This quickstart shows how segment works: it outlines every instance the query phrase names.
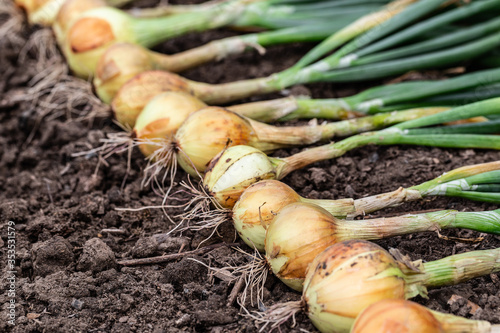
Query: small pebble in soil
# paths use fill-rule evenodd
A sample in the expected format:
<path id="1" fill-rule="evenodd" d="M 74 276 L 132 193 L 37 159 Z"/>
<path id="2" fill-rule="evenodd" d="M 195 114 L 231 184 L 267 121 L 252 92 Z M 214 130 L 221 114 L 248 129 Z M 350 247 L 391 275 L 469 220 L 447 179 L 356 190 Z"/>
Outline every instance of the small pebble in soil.
<path id="1" fill-rule="evenodd" d="M 77 269 L 83 271 L 91 271 L 95 273 L 111 268 L 116 267 L 116 261 L 115 256 L 111 248 L 100 239 L 98 238 L 92 238 L 85 243 L 83 247 L 83 252 L 79 260 L 77 265 Z"/>
<path id="2" fill-rule="evenodd" d="M 74 255 L 72 251 L 72 246 L 67 240 L 60 236 L 56 236 L 43 242 L 39 242 L 33 245 L 31 252 L 32 253 L 34 274 L 38 276 L 46 276 L 55 272 L 64 270 L 74 262 Z"/>
<path id="3" fill-rule="evenodd" d="M 81 310 L 83 308 L 84 302 L 79 300 L 80 299 L 73 299 L 71 303 L 71 306 L 76 309 L 79 310 Z"/>

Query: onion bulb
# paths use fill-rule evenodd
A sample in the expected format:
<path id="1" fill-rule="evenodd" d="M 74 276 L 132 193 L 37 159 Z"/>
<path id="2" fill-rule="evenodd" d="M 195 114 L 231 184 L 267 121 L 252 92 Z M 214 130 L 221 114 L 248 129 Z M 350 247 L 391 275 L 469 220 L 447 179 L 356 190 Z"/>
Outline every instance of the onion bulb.
<path id="1" fill-rule="evenodd" d="M 66 0 L 64 2 L 59 10 L 52 26 L 57 41 L 60 46 L 63 45 L 65 36 L 69 28 L 74 21 L 81 15 L 85 12 L 96 8 L 105 7 L 107 4 L 105 0 Z"/>
<path id="2" fill-rule="evenodd" d="M 420 295 L 427 298 L 427 287 L 436 287 L 460 283 L 479 276 L 499 271 L 500 249 L 476 251 L 450 256 L 439 260 L 423 263 L 419 261 L 412 262 L 404 257 L 397 261 L 385 250 L 376 244 L 361 240 L 353 240 L 338 243 L 329 247 L 317 256 L 311 263 L 305 279 L 302 299 L 306 306 L 309 317 L 317 329 L 323 332 L 349 332 L 357 316 L 369 306 L 379 301 L 387 299 L 407 299 Z"/>
<path id="3" fill-rule="evenodd" d="M 116 7 L 124 5 L 132 1 L 133 0 L 15 0 L 16 4 L 24 9 L 28 15 L 28 19 L 31 24 L 38 24 L 46 26 L 50 26 L 59 21 L 59 24 L 64 23 L 58 17 L 62 10 L 67 12 L 67 8 L 74 6 L 73 8 L 80 8 L 80 11 L 75 10 L 74 15 L 80 15 L 84 11 L 93 8 L 97 8 L 93 6 L 99 3 L 99 6 L 112 6 Z M 67 3 L 73 3 L 68 6 Z"/>
<path id="4" fill-rule="evenodd" d="M 158 149 L 163 140 L 171 140 L 179 127 L 186 118 L 192 113 L 205 107 L 206 105 L 193 96 L 182 92 L 166 92 L 153 98 L 137 118 L 132 134 L 139 142 L 138 146 L 141 151 L 146 157 L 151 155 Z M 122 123 L 126 123 L 126 119 L 117 119 Z"/>
<path id="5" fill-rule="evenodd" d="M 388 299 L 377 302 L 371 305 L 362 312 L 357 318 L 350 333 L 441 333 L 445 333 L 445 331 L 439 322 L 428 309 L 416 303 L 401 299 Z"/>
<path id="6" fill-rule="evenodd" d="M 196 176 L 205 171 L 211 159 L 229 145 L 250 145 L 264 151 L 270 151 L 287 146 L 287 143 L 281 141 L 274 133 L 272 126 L 252 121 L 235 113 L 220 107 L 207 107 L 190 115 L 179 128 L 174 138 L 174 144 L 177 150 L 177 160 L 182 168 L 191 175 Z M 284 137 L 286 141 L 294 138 Z"/>
<path id="7" fill-rule="evenodd" d="M 500 326 L 496 325 L 492 326 L 489 322 L 485 321 L 472 320 L 452 315 L 429 310 L 428 308 L 413 302 L 401 299 L 386 299 L 373 304 L 368 307 L 359 314 L 350 333 L 456 333 L 460 332 L 475 333 L 490 333 L 498 330 Z"/>
<path id="8" fill-rule="evenodd" d="M 261 252 L 265 252 L 264 243 L 266 230 L 273 219 L 283 208 L 293 203 L 300 202 L 307 202 L 314 203 L 324 208 L 336 216 L 345 216 L 353 210 L 354 206 L 354 199 L 326 200 L 319 200 L 307 199 L 299 196 L 291 187 L 279 181 L 270 179 L 260 181 L 247 188 L 242 194 L 232 209 L 232 219 L 236 230 L 245 243 Z"/>

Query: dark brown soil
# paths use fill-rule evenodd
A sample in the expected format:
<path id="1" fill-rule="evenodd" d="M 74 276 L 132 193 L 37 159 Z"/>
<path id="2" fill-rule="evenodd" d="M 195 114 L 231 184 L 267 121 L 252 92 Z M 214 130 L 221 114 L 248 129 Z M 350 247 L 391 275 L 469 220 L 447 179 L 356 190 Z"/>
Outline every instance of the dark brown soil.
<path id="1" fill-rule="evenodd" d="M 191 258 L 214 267 L 245 264 L 249 258 L 227 246 L 216 247 L 207 253 L 189 256 L 165 263 L 131 267 L 119 266 L 118 260 L 184 252 L 197 248 L 210 232 L 189 232 L 171 237 L 162 236 L 173 227 L 161 210 L 121 211 L 115 208 L 137 208 L 160 204 L 162 199 L 149 188 L 141 188 L 142 172 L 146 164 L 139 151 L 134 151 L 130 173 L 126 176 L 126 156 L 114 156 L 99 165 L 95 153 L 75 158 L 70 155 L 99 146 L 99 139 L 119 130 L 110 119 L 98 119 L 92 123 L 62 117 L 41 120 L 31 141 L 27 141 L 39 118 L 29 102 L 12 102 L 12 96 L 28 85 L 36 55 L 31 53 L 21 62 L 18 57 L 19 48 L 11 43 L 0 48 L 0 72 L 4 73 L 0 85 L 0 241 L 2 280 L 0 287 L 1 318 L 0 331 L 31 332 L 253 332 L 258 330 L 251 320 L 242 316 L 237 305 L 226 305 L 234 284 L 211 274 L 207 268 Z M 283 180 L 303 196 L 328 199 L 347 197 L 358 198 L 420 183 L 460 166 L 500 159 L 498 151 L 463 150 L 395 146 L 357 149 L 334 161 L 322 162 L 293 173 Z M 428 300 L 417 298 L 418 302 L 433 309 L 500 324 L 500 279 L 497 273 L 459 285 L 430 291 Z M 306 44 L 272 48 L 262 57 L 255 52 L 204 66 L 185 73 L 187 78 L 208 82 L 223 82 L 266 75 L 293 64 L 308 48 Z M 473 239 L 484 235 L 484 241 L 470 243 L 444 239 L 433 233 L 416 234 L 377 242 L 386 248 L 395 247 L 413 259 L 434 260 L 451 254 L 500 247 L 500 237 L 462 230 L 441 232 L 443 236 Z M 384 216 L 435 209 L 456 209 L 462 211 L 477 211 L 497 208 L 493 205 L 451 198 L 423 200 L 380 212 L 372 216 Z M 8 282 L 7 261 L 8 221 L 15 221 L 16 237 L 16 325 L 12 326 L 7 323 Z M 351 94 L 366 85 L 316 84 L 293 88 L 292 92 L 321 98 Z M 164 44 L 158 49 L 175 52 L 233 33 L 224 30 L 179 38 Z M 284 286 L 278 279 L 269 276 L 265 292 L 264 305 L 299 299 L 300 295 Z M 236 242 L 243 250 L 250 251 L 236 236 L 233 227 L 228 223 L 220 228 L 219 233 L 200 246 Z M 316 331 L 305 315 L 299 315 L 297 327 L 282 326 L 283 332 Z M 284 156 L 300 150 L 293 149 L 276 152 L 276 156 Z M 468 300 L 479 307 L 473 315 Z M 457 301 L 449 301 L 454 294 L 462 297 Z M 187 178 L 179 172 L 176 182 Z M 106 232 L 102 229 L 118 229 L 122 232 Z M 174 216 L 180 210 L 170 209 L 169 213 Z M 30 33 L 24 33 L 22 38 L 27 39 Z M 181 190 L 177 184 L 173 191 Z"/>

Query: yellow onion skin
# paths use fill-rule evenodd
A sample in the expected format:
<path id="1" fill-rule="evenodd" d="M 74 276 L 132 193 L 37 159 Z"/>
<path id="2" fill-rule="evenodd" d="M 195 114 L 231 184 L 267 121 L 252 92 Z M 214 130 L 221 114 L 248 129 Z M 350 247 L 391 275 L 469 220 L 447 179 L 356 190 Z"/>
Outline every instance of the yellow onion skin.
<path id="1" fill-rule="evenodd" d="M 173 91 L 178 91 L 191 93 L 186 82 L 183 81 L 180 77 L 175 75 L 169 76 L 163 75 L 162 71 L 150 71 L 139 74 L 135 76 L 122 86 L 112 101 L 111 105 L 115 118 L 124 126 L 134 127 L 137 117 L 152 98 L 164 92 Z M 97 93 L 100 94 L 99 89 L 96 89 Z"/>
<path id="2" fill-rule="evenodd" d="M 153 58 L 149 52 L 139 45 L 128 43 L 116 43 L 107 49 L 100 58 L 97 64 L 96 73 L 93 82 L 94 86 L 99 97 L 104 103 L 109 104 L 120 88 L 128 81 L 138 74 L 142 72 L 155 69 Z"/>
<path id="3" fill-rule="evenodd" d="M 147 144 L 147 141 L 159 142 L 163 140 L 171 141 L 175 133 L 188 116 L 192 113 L 205 107 L 207 105 L 190 94 L 172 91 L 163 93 L 153 98 L 139 115 L 135 124 L 133 132 L 133 136 L 144 143 L 139 145 L 139 148 L 146 157 L 154 153 L 160 146 L 153 144 Z"/>
<path id="4" fill-rule="evenodd" d="M 413 302 L 400 299 L 386 299 L 373 304 L 366 308 L 357 318 L 352 328 L 351 333 L 445 333 L 445 331 L 440 323 L 426 307 Z"/>
<path id="5" fill-rule="evenodd" d="M 71 26 L 72 23 L 81 15 L 85 12 L 89 10 L 97 8 L 106 6 L 105 0 L 66 0 L 59 10 L 52 26 L 56 39 L 61 48 L 64 44 L 64 40 L 67 32 Z"/>
<path id="6" fill-rule="evenodd" d="M 54 21 L 59 9 L 64 1 L 65 0 L 15 0 L 16 5 L 24 9 L 26 12 L 30 24 L 38 24 L 46 26 L 50 26 Z"/>
<path id="7" fill-rule="evenodd" d="M 304 280 L 309 263 L 320 253 L 330 245 L 343 240 L 339 238 L 334 218 L 324 209 L 314 204 L 299 202 L 295 202 L 281 209 L 267 228 L 265 240 L 265 247 L 266 259 L 274 274 L 290 287 L 298 291 L 302 290 Z"/>
<path id="8" fill-rule="evenodd" d="M 238 233 L 245 243 L 261 252 L 266 251 L 264 246 L 266 230 L 275 216 L 281 209 L 290 204 L 300 201 L 301 197 L 291 188 L 285 184 L 279 181 L 270 179 L 261 181 L 254 184 L 244 190 L 239 199 L 234 206 L 232 212 L 233 223 Z"/>
<path id="9" fill-rule="evenodd" d="M 90 9 L 80 16 L 72 23 L 65 36 L 63 41 L 62 50 L 66 58 L 71 69 L 76 76 L 83 78 L 87 78 L 95 72 L 98 60 L 109 46 L 117 41 L 136 42 L 131 26 L 129 16 L 119 10 L 109 7 Z"/>
<path id="10" fill-rule="evenodd" d="M 271 179 L 275 179 L 276 175 L 275 166 L 265 153 L 253 147 L 242 145 L 236 145 L 223 150 L 212 159 L 207 167 L 203 182 L 206 192 L 210 194 L 222 208 L 232 208 L 240 197 L 243 191 L 249 186 L 260 180 Z"/>
<path id="11" fill-rule="evenodd" d="M 191 175 L 195 176 L 199 173 L 204 173 L 211 159 L 226 147 L 234 145 L 244 145 L 258 140 L 252 127 L 248 120 L 237 114 L 221 107 L 215 107 L 211 106 L 202 109 L 190 115 L 180 127 L 175 136 L 175 145 L 180 150 L 177 154 L 177 158 L 180 166 Z"/>
<path id="12" fill-rule="evenodd" d="M 307 305 L 308 316 L 316 328 L 322 332 L 346 333 L 350 331 L 356 317 L 367 307 L 381 300 L 388 299 L 405 299 L 405 283 L 404 276 L 397 263 L 387 251 L 373 243 L 361 240 L 351 240 L 334 244 L 318 255 L 311 263 L 304 282 L 303 299 Z"/>

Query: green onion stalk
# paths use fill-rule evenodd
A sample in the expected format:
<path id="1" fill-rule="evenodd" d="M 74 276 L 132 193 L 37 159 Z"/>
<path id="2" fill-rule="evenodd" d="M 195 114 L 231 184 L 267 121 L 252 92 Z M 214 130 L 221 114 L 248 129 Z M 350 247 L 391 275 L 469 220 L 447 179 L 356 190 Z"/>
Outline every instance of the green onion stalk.
<path id="1" fill-rule="evenodd" d="M 265 47 L 278 44 L 297 42 L 310 42 L 319 41 L 329 36 L 332 31 L 338 30 L 365 12 L 365 8 L 360 8 L 360 13 L 349 15 L 331 15 L 331 21 L 325 22 L 318 20 L 314 25 L 297 23 L 294 27 L 235 36 L 213 41 L 198 47 L 171 55 L 155 52 L 136 44 L 126 43 L 118 43 L 111 46 L 106 50 L 98 61 L 93 84 L 98 95 L 103 102 L 109 103 L 123 84 L 139 73 L 150 70 L 163 70 L 175 73 L 183 71 L 214 60 L 220 60 L 229 56 L 239 54 L 255 48 L 260 53 L 265 53 Z"/>
<path id="2" fill-rule="evenodd" d="M 327 248 L 313 259 L 308 269 L 300 301 L 275 305 L 260 315 L 260 322 L 276 327 L 302 310 L 306 311 L 311 321 L 320 332 L 346 333 L 350 331 L 357 316 L 370 305 L 386 299 L 409 299 L 419 295 L 427 299 L 428 288 L 434 288 L 462 283 L 474 278 L 500 271 L 500 249 L 475 251 L 449 256 L 442 259 L 424 263 L 420 260 L 412 261 L 395 250 L 391 252 L 393 256 L 378 245 L 362 240 L 354 240 L 340 242 Z M 490 326 L 487 322 L 475 322 L 463 323 L 465 330 L 455 330 L 450 332 L 470 332 L 487 333 L 498 332 L 498 325 Z"/>
<path id="3" fill-rule="evenodd" d="M 165 71 L 151 71 L 136 75 L 135 77 L 131 79 L 117 92 L 112 104 L 112 107 L 115 111 L 120 108 L 142 109 L 152 97 L 159 93 L 181 87 L 187 92 L 192 93 L 206 102 L 210 104 L 220 104 L 248 96 L 257 92 L 250 92 L 254 90 L 260 91 L 266 84 L 266 79 L 259 79 L 237 82 L 232 84 L 212 85 L 205 84 L 188 80 L 181 77 Z M 406 7 L 417 0 L 397 0 L 390 3 L 378 11 L 364 16 L 335 33 L 344 42 L 348 41 L 378 25 L 383 23 L 400 12 Z M 106 96 L 106 92 L 99 92 L 99 86 L 96 89 L 99 95 Z M 128 96 L 139 96 L 130 98 Z M 145 98 L 140 98 L 140 96 L 146 96 Z M 275 89 L 266 88 L 275 91 Z"/>
<path id="4" fill-rule="evenodd" d="M 313 163 L 338 157 L 353 149 L 367 145 L 415 145 L 456 148 L 500 149 L 500 137 L 483 133 L 498 133 L 500 130 L 498 122 L 494 120 L 482 123 L 486 130 L 481 130 L 481 134 L 474 134 L 480 129 L 474 124 L 443 126 L 432 128 L 418 128 L 437 125 L 442 123 L 482 116 L 487 117 L 497 115 L 500 111 L 500 98 L 494 98 L 454 108 L 432 115 L 394 125 L 383 130 L 356 135 L 337 142 L 309 149 L 285 158 L 277 158 L 269 157 L 255 148 L 246 146 L 230 147 L 220 153 L 210 162 L 203 180 L 204 191 L 210 194 L 219 205 L 230 209 L 239 198 L 243 190 L 255 182 L 265 179 L 281 179 L 293 171 Z M 243 165 L 247 171 L 239 175 L 233 165 Z"/>
<path id="5" fill-rule="evenodd" d="M 407 8 L 399 15 L 397 15 L 387 22 L 386 26 L 378 26 L 352 41 L 347 44 L 331 55 L 313 64 L 310 68 L 324 68 L 347 67 L 353 61 L 378 52 L 389 49 L 393 47 L 412 40 L 440 28 L 481 13 L 500 9 L 500 2 L 497 0 L 491 0 L 472 2 L 467 5 L 455 8 L 436 15 L 406 27 L 405 26 L 431 13 L 440 7 L 446 5 L 443 1 L 435 0 L 424 0 L 418 2 Z M 325 52 L 317 53 L 318 50 L 323 50 L 324 46 L 330 42 L 326 40 L 303 57 L 292 69 L 302 68 L 310 64 Z M 425 52 L 416 50 L 402 55 L 407 56 Z M 433 49 L 432 47 L 425 51 L 432 51 L 444 47 L 436 44 Z M 491 28 L 492 33 L 497 31 L 493 28 Z M 457 41 L 463 43 L 464 39 Z M 457 44 L 451 43 L 450 46 Z M 332 49 L 326 49 L 327 52 Z"/>
<path id="6" fill-rule="evenodd" d="M 239 199 L 231 210 L 227 209 L 218 209 L 226 214 L 225 221 L 231 218 L 236 230 L 245 243 L 263 253 L 266 230 L 277 212 L 289 204 L 300 202 L 314 204 L 324 209 L 337 218 L 346 218 L 351 219 L 357 216 L 371 213 L 389 207 L 394 207 L 410 201 L 420 200 L 427 197 L 434 196 L 462 197 L 472 200 L 495 203 L 500 203 L 500 193 L 496 191 L 500 188 L 500 161 L 493 162 L 463 167 L 450 171 L 439 177 L 425 183 L 407 188 L 401 187 L 394 191 L 389 192 L 358 199 L 347 198 L 334 200 L 314 199 L 303 198 L 287 185 L 279 181 L 270 179 L 257 182 L 243 191 Z M 199 222 L 204 227 L 216 227 L 221 221 L 218 214 L 215 226 L 210 220 Z"/>
<path id="7" fill-rule="evenodd" d="M 296 97 L 292 96 L 273 100 L 248 103 L 230 106 L 231 110 L 251 118 L 266 122 L 275 121 L 285 121 L 302 118 L 345 119 L 368 114 L 428 106 L 445 106 L 470 103 L 484 99 L 500 96 L 500 69 L 495 68 L 465 74 L 452 78 L 434 81 L 428 80 L 404 82 L 374 87 L 352 96 L 342 98 L 326 99 L 311 99 L 304 97 Z"/>
<path id="8" fill-rule="evenodd" d="M 150 71 L 142 73 L 132 78 L 118 90 L 112 103 L 113 109 L 120 110 L 144 105 L 149 100 L 131 96 L 142 96 L 137 92 L 154 91 L 158 93 L 179 87 L 196 96 L 208 104 L 222 104 L 257 94 L 274 92 L 295 84 L 324 81 L 333 82 L 348 82 L 378 79 L 403 73 L 412 70 L 436 68 L 454 64 L 477 57 L 500 45 L 500 33 L 498 32 L 473 42 L 423 55 L 371 64 L 323 72 L 308 67 L 288 77 L 284 76 L 285 71 L 266 78 L 261 78 L 218 84 L 207 84 L 186 79 L 172 73 L 164 71 Z M 363 110 L 375 109 L 384 107 L 380 100 L 375 99 L 372 103 L 366 103 L 359 106 Z M 338 100 L 332 102 L 332 108 L 349 108 L 350 106 Z M 394 99 L 399 99 L 398 95 L 393 95 Z M 408 89 L 405 93 L 412 93 Z M 424 90 L 428 89 L 422 84 Z"/>
<path id="9" fill-rule="evenodd" d="M 433 107 L 455 105 L 500 96 L 500 69 L 492 69 L 465 74 L 451 79 L 436 81 L 429 80 L 413 82 L 405 82 L 389 85 L 378 86 L 349 97 L 333 99 L 313 99 L 292 96 L 268 101 L 261 101 L 229 106 L 230 110 L 255 120 L 266 122 L 283 121 L 300 118 L 348 119 L 374 113 L 425 107 Z M 154 72 L 159 75 L 151 75 L 147 73 L 138 76 L 133 80 L 142 84 L 132 84 L 133 89 L 129 89 L 125 99 L 119 98 L 115 99 L 112 104 L 115 118 L 125 127 L 133 127 L 137 117 L 154 97 L 168 91 L 186 91 L 187 87 L 181 84 L 173 84 L 168 76 L 163 76 L 161 72 Z M 109 49 L 121 49 L 121 45 L 117 44 Z M 106 72 L 114 73 L 114 66 L 110 66 L 111 70 Z M 113 76 L 108 87 L 112 87 L 114 78 Z M 142 62 L 142 58 L 137 55 L 138 62 Z"/>
<path id="10" fill-rule="evenodd" d="M 284 27 L 318 18 L 322 10 L 309 9 L 307 5 L 296 7 L 292 5 L 273 5 L 273 1 L 265 0 L 228 0 L 217 4 L 202 11 L 195 11 L 160 17 L 140 18 L 110 7 L 97 8 L 85 12 L 74 21 L 63 38 L 61 46 L 71 68 L 78 76 L 87 77 L 95 72 L 97 62 L 107 47 L 116 42 L 128 42 L 140 45 L 148 48 L 168 39 L 190 32 L 203 31 L 229 25 L 244 26 L 252 25 L 266 28 L 266 21 L 280 20 L 283 16 L 288 18 L 283 24 L 276 23 L 276 28 Z M 333 12 L 338 9 L 333 7 L 325 9 Z M 325 0 L 324 3 L 336 2 L 333 0 Z"/>
<path id="11" fill-rule="evenodd" d="M 266 152 L 270 152 L 280 148 L 307 145 L 337 137 L 343 137 L 362 132 L 382 128 L 411 119 L 415 119 L 429 115 L 447 111 L 446 107 L 414 109 L 381 114 L 337 122 L 299 126 L 288 126 L 278 127 L 255 121 L 223 108 L 211 106 L 191 113 L 174 134 L 166 137 L 163 132 L 155 139 L 156 149 L 150 158 L 155 161 L 155 173 L 162 172 L 162 168 L 171 168 L 178 163 L 186 172 L 195 177 L 204 173 L 211 159 L 226 147 L 234 145 L 246 145 L 254 147 Z"/>
<path id="12" fill-rule="evenodd" d="M 265 244 L 266 262 L 273 272 L 280 280 L 293 289 L 301 291 L 308 266 L 315 257 L 329 246 L 341 241 L 356 239 L 361 240 L 373 240 L 419 232 L 432 231 L 438 232 L 444 229 L 461 228 L 492 234 L 500 235 L 500 210 L 477 212 L 459 212 L 455 210 L 445 210 L 429 213 L 399 216 L 388 218 L 379 218 L 351 221 L 336 218 L 323 208 L 311 203 L 297 202 L 286 206 L 279 211 L 268 227 L 265 238 Z"/>
<path id="13" fill-rule="evenodd" d="M 436 68 L 457 64 L 463 61 L 475 58 L 492 50 L 500 45 L 500 34 L 497 29 L 491 29 L 492 32 L 477 39 L 470 40 L 442 49 L 437 49 L 425 54 L 418 54 L 395 59 L 390 57 L 386 60 L 378 62 L 356 65 L 348 68 L 344 60 L 341 67 L 339 61 L 354 49 L 348 45 L 355 45 L 364 46 L 366 41 L 373 41 L 371 33 L 375 30 L 384 29 L 391 26 L 389 18 L 386 24 L 380 25 L 366 33 L 328 57 L 304 68 L 298 65 L 279 73 L 267 77 L 213 85 L 188 80 L 168 72 L 154 72 L 144 73 L 128 81 L 116 95 L 113 103 L 120 107 L 137 104 L 137 101 L 129 101 L 129 94 L 139 89 L 150 91 L 158 90 L 163 91 L 170 89 L 170 85 L 184 86 L 186 90 L 198 97 L 208 104 L 215 104 L 219 105 L 257 94 L 269 93 L 281 90 L 292 85 L 322 81 L 335 82 L 346 82 L 379 79 L 413 70 Z M 452 16 L 456 18 L 465 16 L 463 10 L 477 10 L 478 5 L 483 11 L 488 8 L 499 7 L 499 0 L 492 0 L 483 2 L 472 3 L 462 8 L 455 9 L 438 16 L 443 22 L 448 23 L 441 16 L 461 10 L 460 15 Z M 424 0 L 412 5 L 398 15 L 393 16 L 393 20 L 400 21 L 402 15 L 407 15 L 404 20 L 409 18 L 407 11 L 414 13 L 428 13 L 429 7 L 431 2 L 437 7 L 442 4 L 435 1 Z M 150 76 L 149 81 L 166 82 L 165 84 L 148 85 L 144 86 L 145 76 Z M 424 6 L 427 11 L 417 11 L 413 6 Z M 436 27 L 431 17 L 423 23 L 430 21 L 429 26 Z M 399 35 L 412 28 L 411 27 L 387 38 Z M 307 54 L 301 59 L 308 58 Z M 136 87 L 142 85 L 142 88 Z"/>

